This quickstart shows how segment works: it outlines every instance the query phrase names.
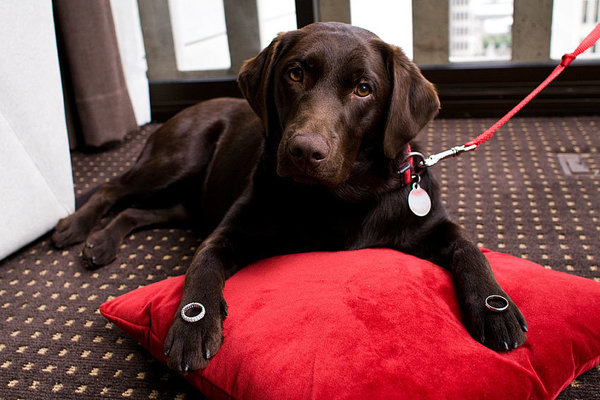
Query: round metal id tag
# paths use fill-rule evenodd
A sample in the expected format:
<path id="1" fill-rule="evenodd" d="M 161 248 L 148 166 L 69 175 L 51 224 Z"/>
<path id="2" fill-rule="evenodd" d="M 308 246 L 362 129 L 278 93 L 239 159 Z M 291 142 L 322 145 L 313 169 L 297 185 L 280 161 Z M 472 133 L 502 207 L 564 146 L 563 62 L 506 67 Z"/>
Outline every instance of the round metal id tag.
<path id="1" fill-rule="evenodd" d="M 419 184 L 415 182 L 408 196 L 408 202 L 410 210 L 417 216 L 422 217 L 427 215 L 431 209 L 431 200 L 428 194 L 425 190 L 421 188 Z"/>

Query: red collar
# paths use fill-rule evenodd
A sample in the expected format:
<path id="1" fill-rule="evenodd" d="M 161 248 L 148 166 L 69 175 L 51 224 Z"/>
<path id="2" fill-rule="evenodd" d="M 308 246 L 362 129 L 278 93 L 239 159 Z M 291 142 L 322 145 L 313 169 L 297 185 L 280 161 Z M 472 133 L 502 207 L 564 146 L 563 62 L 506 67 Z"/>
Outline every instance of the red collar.
<path id="1" fill-rule="evenodd" d="M 414 166 L 413 157 L 408 157 L 406 161 L 401 165 L 398 170 L 398 174 L 403 176 L 403 181 L 404 185 L 410 184 L 413 180 Z M 407 146 L 406 155 L 409 155 L 411 152 L 411 147 L 409 143 Z"/>

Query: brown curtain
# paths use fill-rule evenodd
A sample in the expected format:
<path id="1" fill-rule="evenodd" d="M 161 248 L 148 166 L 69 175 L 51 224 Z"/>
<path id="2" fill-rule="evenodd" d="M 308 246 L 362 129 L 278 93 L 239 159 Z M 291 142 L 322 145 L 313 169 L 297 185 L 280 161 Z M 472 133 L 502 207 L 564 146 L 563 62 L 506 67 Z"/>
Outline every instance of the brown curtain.
<path id="1" fill-rule="evenodd" d="M 133 109 L 126 85 L 121 63 L 109 0 L 82 1 L 78 0 L 53 0 L 55 20 L 65 92 L 68 123 L 70 130 L 71 147 L 79 146 L 96 147 L 120 140 L 128 133 L 138 128 Z"/>

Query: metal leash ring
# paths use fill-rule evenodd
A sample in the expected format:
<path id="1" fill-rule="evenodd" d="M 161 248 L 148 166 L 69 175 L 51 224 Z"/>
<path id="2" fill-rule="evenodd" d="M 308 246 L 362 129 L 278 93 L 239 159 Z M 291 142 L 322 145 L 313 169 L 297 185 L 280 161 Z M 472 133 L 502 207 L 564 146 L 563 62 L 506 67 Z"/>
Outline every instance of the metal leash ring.
<path id="1" fill-rule="evenodd" d="M 420 161 L 416 162 L 413 163 L 414 175 L 419 176 L 422 174 L 426 167 L 425 162 L 426 158 L 425 157 L 422 153 L 418 152 L 409 152 L 404 159 L 404 162 L 408 161 L 411 158 L 420 158 Z"/>
<path id="2" fill-rule="evenodd" d="M 188 322 L 192 323 L 196 322 L 200 320 L 204 317 L 206 312 L 205 308 L 201 303 L 195 302 L 191 302 L 184 306 L 181 311 L 181 315 L 182 319 Z M 198 309 L 199 307 L 200 311 L 197 315 L 196 315 L 192 317 L 187 315 L 187 312 L 193 309 Z"/>
<path id="3" fill-rule="evenodd" d="M 509 303 L 507 299 L 504 297 L 500 295 L 491 295 L 485 298 L 485 306 L 490 310 L 494 312 L 502 312 L 509 308 Z M 502 305 L 498 307 L 491 304 L 490 305 L 490 300 L 499 300 L 502 304 Z"/>

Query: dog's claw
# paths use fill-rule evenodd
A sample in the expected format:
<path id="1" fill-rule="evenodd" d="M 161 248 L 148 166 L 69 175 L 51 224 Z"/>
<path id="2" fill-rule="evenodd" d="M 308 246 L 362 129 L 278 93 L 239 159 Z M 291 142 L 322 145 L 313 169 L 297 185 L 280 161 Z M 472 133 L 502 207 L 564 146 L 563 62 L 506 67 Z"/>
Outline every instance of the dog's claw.
<path id="1" fill-rule="evenodd" d="M 528 332 L 528 328 L 527 325 L 523 324 L 522 323 L 521 327 L 523 331 L 524 332 Z"/>
<path id="2" fill-rule="evenodd" d="M 509 347 L 507 342 L 505 340 L 504 343 L 504 348 L 507 352 L 509 349 Z"/>
<path id="3" fill-rule="evenodd" d="M 208 361 L 211 357 L 211 353 L 209 349 L 206 349 L 205 359 L 206 358 Z"/>

